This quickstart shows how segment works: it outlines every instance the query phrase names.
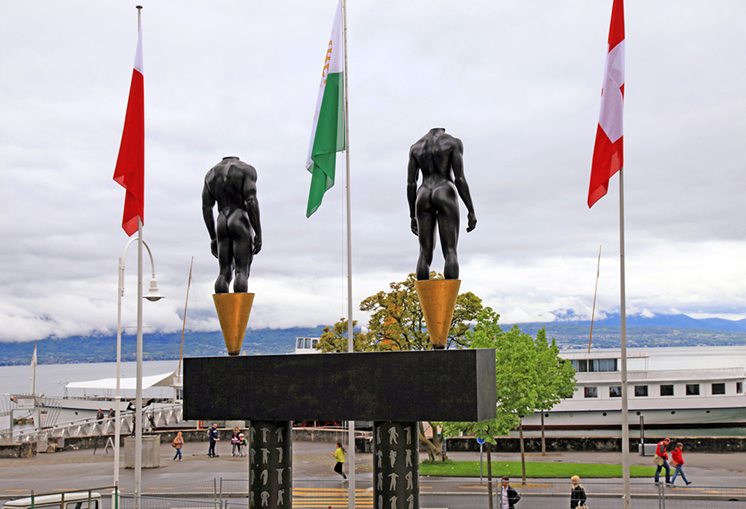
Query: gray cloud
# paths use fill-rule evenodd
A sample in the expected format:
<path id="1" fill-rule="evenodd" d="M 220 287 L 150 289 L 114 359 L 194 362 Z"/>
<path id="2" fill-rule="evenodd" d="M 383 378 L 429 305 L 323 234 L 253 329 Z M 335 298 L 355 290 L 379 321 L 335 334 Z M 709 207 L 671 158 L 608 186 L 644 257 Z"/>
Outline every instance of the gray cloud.
<path id="1" fill-rule="evenodd" d="M 405 188 L 407 147 L 432 126 L 443 126 L 464 140 L 466 169 L 479 220 L 478 229 L 460 238 L 463 288 L 476 291 L 508 321 L 550 319 L 557 308 L 589 313 L 598 244 L 604 244 L 599 302 L 603 311 L 618 306 L 617 178 L 606 197 L 589 212 L 585 203 L 611 2 L 583 1 L 519 3 L 422 1 L 391 4 L 362 0 L 350 4 L 350 95 L 355 302 L 413 271 L 418 245 L 409 230 Z M 311 325 L 330 322 L 346 314 L 342 157 L 337 183 L 315 216 L 304 219 L 309 176 L 303 169 L 321 64 L 336 2 L 249 3 L 224 1 L 209 4 L 170 1 L 144 2 L 147 163 L 146 240 L 152 245 L 166 300 L 146 307 L 146 322 L 155 329 L 178 330 L 190 256 L 195 256 L 195 279 L 192 294 L 193 328 L 213 329 L 210 292 L 217 269 L 201 219 L 199 198 L 204 172 L 224 155 L 237 155 L 257 167 L 266 247 L 255 260 L 251 286 L 258 293 L 251 326 Z M 135 44 L 135 13 L 132 5 L 82 1 L 62 3 L 9 4 L 0 20 L 0 172 L 0 340 L 29 340 L 47 336 L 112 331 L 115 325 L 116 263 L 126 240 L 119 226 L 124 192 L 111 180 L 121 134 Z M 640 311 L 743 315 L 746 238 L 742 145 L 746 135 L 746 55 L 746 7 L 738 2 L 670 1 L 627 4 L 627 73 L 625 130 L 628 290 L 630 308 Z M 128 256 L 126 316 L 134 317 L 135 256 Z"/>

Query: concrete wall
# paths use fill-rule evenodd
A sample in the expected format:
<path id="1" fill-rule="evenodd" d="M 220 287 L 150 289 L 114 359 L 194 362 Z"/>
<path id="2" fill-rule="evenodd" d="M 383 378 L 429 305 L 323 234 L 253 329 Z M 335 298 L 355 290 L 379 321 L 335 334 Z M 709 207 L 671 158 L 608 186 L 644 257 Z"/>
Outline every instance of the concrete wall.
<path id="1" fill-rule="evenodd" d="M 551 438 L 546 439 L 547 451 L 621 451 L 621 438 L 585 437 L 569 437 Z M 672 442 L 682 441 L 689 452 L 710 452 L 714 453 L 737 452 L 746 452 L 746 437 L 683 437 L 671 436 Z M 347 431 L 312 428 L 294 428 L 293 433 L 293 441 L 334 443 L 338 441 L 347 444 Z M 108 437 L 65 438 L 64 448 L 104 449 Z M 447 438 L 447 451 L 478 451 L 479 447 L 474 438 Z M 511 437 L 496 437 L 497 444 L 493 447 L 493 451 L 519 452 L 519 439 Z M 372 452 L 372 444 L 370 433 L 357 431 L 356 450 L 360 452 Z M 182 430 L 185 442 L 207 442 L 207 430 Z M 540 438 L 525 438 L 526 452 L 539 452 L 541 448 Z M 171 443 L 177 431 L 162 431 L 154 433 L 160 436 L 160 443 L 165 444 Z M 222 444 L 230 444 L 232 429 L 219 429 Z M 24 457 L 16 450 L 4 451 L 3 448 L 19 446 L 1 446 L 0 457 Z M 630 440 L 630 450 L 635 454 L 638 449 L 638 439 Z M 664 437 L 647 436 L 646 443 L 656 443 Z M 33 454 L 36 454 L 36 445 L 33 444 Z"/>
<path id="2" fill-rule="evenodd" d="M 37 445 L 34 441 L 33 443 L 26 443 L 15 445 L 0 445 L 0 458 L 29 458 L 35 456 L 37 451 Z"/>

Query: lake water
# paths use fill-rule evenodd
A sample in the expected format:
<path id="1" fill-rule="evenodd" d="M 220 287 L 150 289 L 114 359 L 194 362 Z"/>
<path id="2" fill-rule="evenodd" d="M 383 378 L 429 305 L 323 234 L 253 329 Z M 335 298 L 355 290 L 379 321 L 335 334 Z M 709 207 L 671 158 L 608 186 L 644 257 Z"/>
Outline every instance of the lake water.
<path id="1" fill-rule="evenodd" d="M 89 363 L 85 364 L 50 364 L 38 365 L 36 369 L 36 393 L 48 396 L 63 396 L 66 383 L 105 378 L 114 378 L 116 374 L 116 363 Z M 19 393 L 29 394 L 31 390 L 31 366 L 0 366 L 0 395 Z M 178 368 L 178 359 L 167 361 L 151 361 L 143 362 L 143 376 L 156 375 L 173 371 Z M 136 373 L 136 362 L 122 362 L 121 367 L 121 377 L 134 377 Z M 163 392 L 164 397 L 172 397 L 173 391 L 166 388 L 155 388 L 149 390 L 147 394 L 152 397 L 160 397 L 159 391 Z M 70 395 L 84 394 L 79 389 L 75 392 L 70 391 Z M 103 391 L 97 391 L 96 394 L 114 396 Z M 134 395 L 134 391 L 122 391 L 126 395 Z"/>

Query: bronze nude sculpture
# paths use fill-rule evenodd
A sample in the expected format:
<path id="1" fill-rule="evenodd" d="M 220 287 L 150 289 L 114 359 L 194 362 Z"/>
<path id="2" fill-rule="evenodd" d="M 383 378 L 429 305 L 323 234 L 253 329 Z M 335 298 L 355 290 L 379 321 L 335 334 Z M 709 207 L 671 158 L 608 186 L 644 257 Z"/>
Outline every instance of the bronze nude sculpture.
<path id="1" fill-rule="evenodd" d="M 445 260 L 444 275 L 445 279 L 458 279 L 459 269 L 457 250 L 459 223 L 459 210 L 458 195 L 463 200 L 468 212 L 467 232 L 472 231 L 476 226 L 477 221 L 463 167 L 463 146 L 462 141 L 446 133 L 444 128 L 433 128 L 412 146 L 409 155 L 407 189 L 412 231 L 418 237 L 420 249 L 416 272 L 418 280 L 428 280 L 435 246 L 435 230 L 437 225 L 442 250 Z M 422 172 L 422 182 L 417 189 L 418 174 Z"/>
<path id="2" fill-rule="evenodd" d="M 251 165 L 240 161 L 238 157 L 225 157 L 206 173 L 202 195 L 202 209 L 204 221 L 211 239 L 211 252 L 219 261 L 219 275 L 215 282 L 215 294 L 229 293 L 229 285 L 235 272 L 233 291 L 237 293 L 247 292 L 248 280 L 253 256 L 260 252 L 262 245 L 262 236 L 256 188 L 257 172 Z M 213 208 L 216 203 L 218 209 L 217 222 L 213 215 Z"/>

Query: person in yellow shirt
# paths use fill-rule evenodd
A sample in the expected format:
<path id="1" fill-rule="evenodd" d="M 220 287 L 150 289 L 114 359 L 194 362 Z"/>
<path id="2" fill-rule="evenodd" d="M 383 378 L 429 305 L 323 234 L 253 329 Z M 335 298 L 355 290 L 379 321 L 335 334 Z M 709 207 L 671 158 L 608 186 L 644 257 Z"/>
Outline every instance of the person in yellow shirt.
<path id="1" fill-rule="evenodd" d="M 347 477 L 343 471 L 343 466 L 346 459 L 345 450 L 340 442 L 336 442 L 336 447 L 335 451 L 331 455 L 335 458 L 336 462 L 334 469 L 335 472 L 342 476 L 345 481 L 347 480 Z"/>

